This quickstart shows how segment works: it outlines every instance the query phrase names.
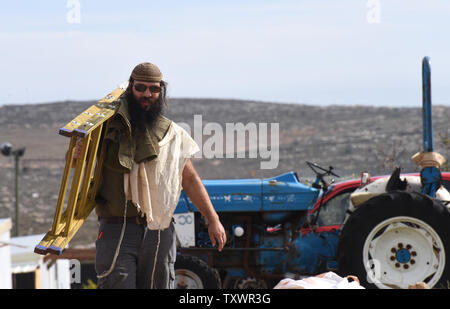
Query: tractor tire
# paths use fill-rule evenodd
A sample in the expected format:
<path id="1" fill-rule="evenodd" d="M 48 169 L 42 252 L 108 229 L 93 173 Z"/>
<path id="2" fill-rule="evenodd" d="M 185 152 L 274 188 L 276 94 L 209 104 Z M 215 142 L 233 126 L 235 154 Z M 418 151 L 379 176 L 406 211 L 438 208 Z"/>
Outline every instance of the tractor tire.
<path id="1" fill-rule="evenodd" d="M 411 285 L 423 281 L 429 288 L 446 288 L 450 279 L 450 213 L 448 208 L 438 201 L 420 193 L 396 191 L 378 195 L 362 204 L 352 214 L 344 226 L 338 243 L 337 256 L 340 276 L 354 275 L 358 277 L 363 287 L 370 288 L 401 288 L 406 289 Z"/>
<path id="2" fill-rule="evenodd" d="M 244 289 L 248 290 L 259 289 L 268 289 L 269 287 L 268 283 L 263 279 L 257 279 L 250 277 L 245 278 L 239 277 L 231 277 L 227 275 L 223 283 L 223 288 L 226 289 Z M 276 283 L 272 285 L 275 287 Z"/>
<path id="3" fill-rule="evenodd" d="M 199 258 L 194 256 L 179 254 L 176 259 L 174 267 L 175 269 L 175 289 L 219 289 L 221 286 L 220 276 L 216 270 L 209 267 L 208 264 Z"/>

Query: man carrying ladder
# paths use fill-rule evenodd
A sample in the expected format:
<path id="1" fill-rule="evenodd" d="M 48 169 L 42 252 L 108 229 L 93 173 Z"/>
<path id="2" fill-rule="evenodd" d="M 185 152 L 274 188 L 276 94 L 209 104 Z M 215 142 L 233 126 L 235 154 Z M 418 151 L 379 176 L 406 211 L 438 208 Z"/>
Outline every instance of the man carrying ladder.
<path id="1" fill-rule="evenodd" d="M 198 146 L 185 130 L 163 115 L 166 98 L 167 85 L 162 79 L 162 75 L 158 67 L 150 63 L 141 63 L 134 68 L 130 77 L 127 89 L 119 99 L 118 109 L 108 124 L 102 140 L 104 152 L 101 180 L 96 198 L 95 210 L 99 218 L 99 233 L 96 242 L 96 268 L 99 288 L 174 288 L 174 266 L 176 255 L 176 237 L 172 216 L 177 204 L 182 188 L 209 224 L 209 234 L 212 242 L 221 251 L 226 241 L 226 234 L 205 188 L 190 159 L 199 150 Z M 75 146 L 73 158 L 78 159 L 83 148 L 81 140 Z"/>

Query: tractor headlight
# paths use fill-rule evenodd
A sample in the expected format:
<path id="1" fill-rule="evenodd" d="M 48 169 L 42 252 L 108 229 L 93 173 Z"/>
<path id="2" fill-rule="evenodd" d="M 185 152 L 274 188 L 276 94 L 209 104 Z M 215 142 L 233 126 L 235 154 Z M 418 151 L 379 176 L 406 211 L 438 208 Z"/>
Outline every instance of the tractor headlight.
<path id="1" fill-rule="evenodd" d="M 233 230 L 233 232 L 236 237 L 240 237 L 244 235 L 244 231 L 245 232 L 243 227 L 241 226 L 235 226 Z"/>

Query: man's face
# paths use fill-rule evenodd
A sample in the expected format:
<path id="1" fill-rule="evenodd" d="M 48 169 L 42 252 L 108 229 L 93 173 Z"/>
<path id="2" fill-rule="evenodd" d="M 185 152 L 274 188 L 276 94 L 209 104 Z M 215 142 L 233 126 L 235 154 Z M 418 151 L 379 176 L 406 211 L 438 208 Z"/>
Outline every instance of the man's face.
<path id="1" fill-rule="evenodd" d="M 143 110 L 148 111 L 151 107 L 153 103 L 157 101 L 160 95 L 161 86 L 159 82 L 134 81 L 132 89 L 133 96 L 140 105 Z"/>

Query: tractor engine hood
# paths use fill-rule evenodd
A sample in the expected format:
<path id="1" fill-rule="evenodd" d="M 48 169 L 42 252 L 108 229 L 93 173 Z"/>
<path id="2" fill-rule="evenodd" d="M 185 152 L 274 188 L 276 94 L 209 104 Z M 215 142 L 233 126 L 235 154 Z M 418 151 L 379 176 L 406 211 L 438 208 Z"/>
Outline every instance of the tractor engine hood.
<path id="1" fill-rule="evenodd" d="M 272 178 L 262 179 L 235 179 L 213 180 L 203 180 L 203 183 L 206 188 L 215 210 L 219 212 L 255 212 L 266 211 L 271 212 L 309 210 L 313 208 L 314 202 L 319 194 L 319 190 L 300 183 L 294 172 L 289 172 Z M 198 211 L 186 195 L 184 191 L 182 191 L 176 212 Z"/>

